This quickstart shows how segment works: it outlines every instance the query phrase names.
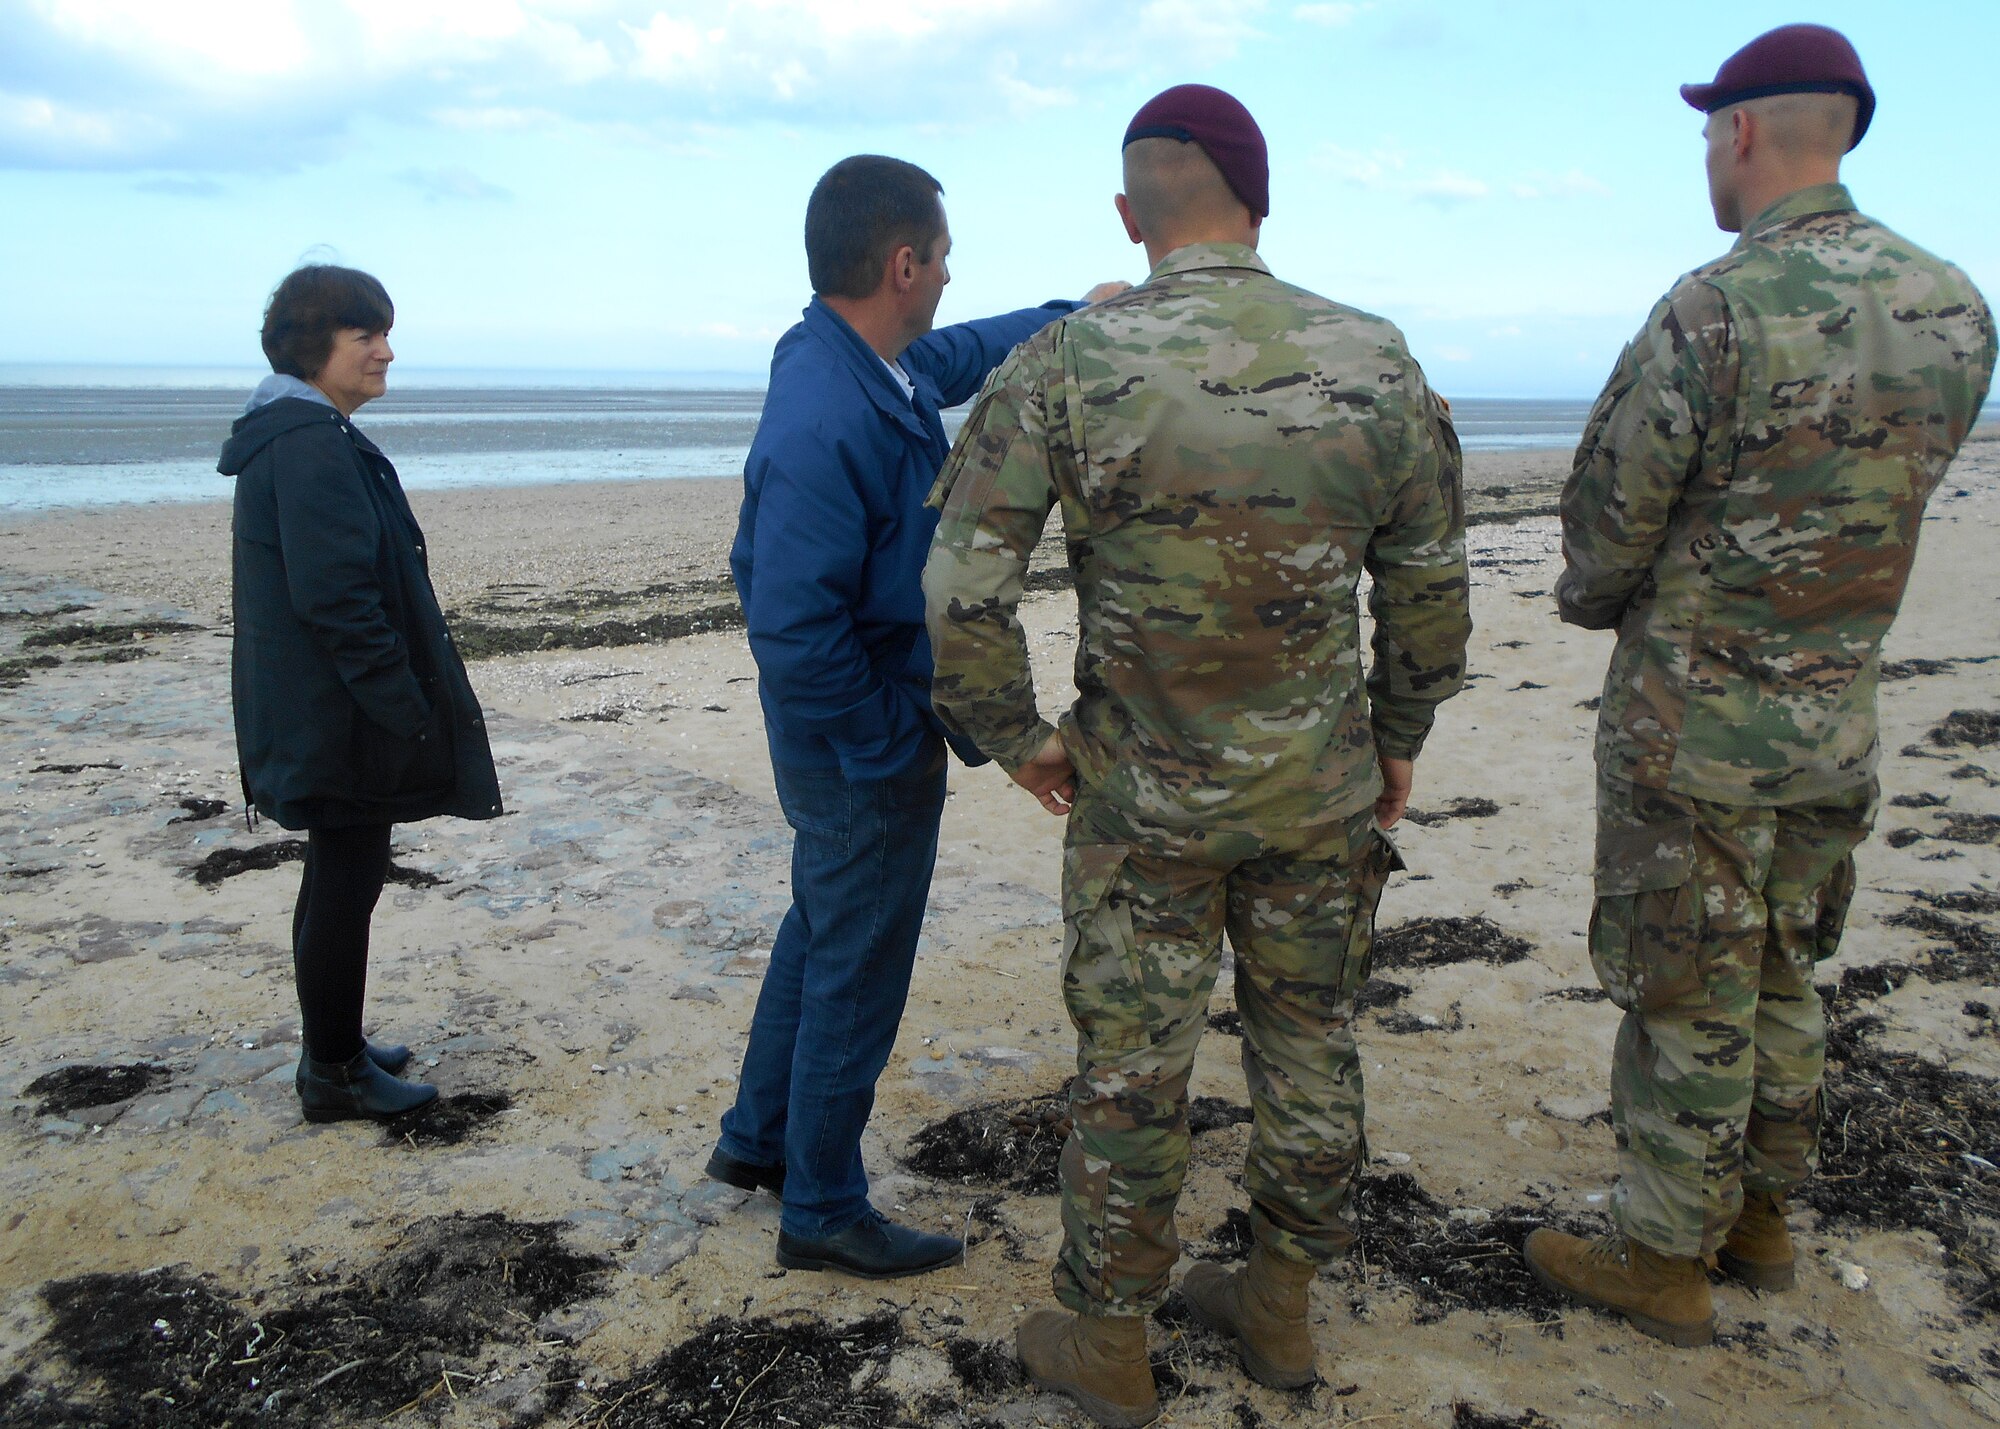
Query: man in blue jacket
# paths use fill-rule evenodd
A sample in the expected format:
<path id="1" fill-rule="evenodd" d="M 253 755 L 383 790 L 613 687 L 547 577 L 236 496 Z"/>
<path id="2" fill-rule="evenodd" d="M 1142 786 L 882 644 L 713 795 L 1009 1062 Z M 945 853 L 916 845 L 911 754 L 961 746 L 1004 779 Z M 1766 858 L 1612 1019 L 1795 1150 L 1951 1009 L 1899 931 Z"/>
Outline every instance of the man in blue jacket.
<path id="1" fill-rule="evenodd" d="M 949 448 L 938 411 L 971 398 L 1012 347 L 1079 303 L 1059 302 L 932 331 L 951 247 L 938 182 L 919 167 L 867 154 L 840 161 L 819 180 L 808 203 L 804 236 L 815 299 L 775 349 L 764 412 L 746 464 L 745 495 L 731 561 L 755 659 L 778 797 L 794 836 L 791 907 L 779 930 L 753 1019 L 736 1103 L 726 1115 L 707 1174 L 742 1189 L 765 1188 L 783 1199 L 778 1263 L 887 1279 L 958 1263 L 963 1243 L 892 1222 L 871 1207 L 859 1145 L 905 1004 L 935 857 L 946 786 L 946 735 L 928 703 L 932 663 L 920 579 L 937 517 L 923 503 Z M 956 747 L 968 765 L 985 761 L 970 745 Z"/>

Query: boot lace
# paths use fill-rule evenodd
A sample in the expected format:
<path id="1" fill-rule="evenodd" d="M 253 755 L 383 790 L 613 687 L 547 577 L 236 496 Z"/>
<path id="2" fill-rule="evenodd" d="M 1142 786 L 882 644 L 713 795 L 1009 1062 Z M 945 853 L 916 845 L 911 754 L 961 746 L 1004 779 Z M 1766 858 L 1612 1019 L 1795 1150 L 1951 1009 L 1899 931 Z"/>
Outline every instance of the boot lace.
<path id="1" fill-rule="evenodd" d="M 1615 1265 L 1623 1267 L 1627 1264 L 1627 1242 L 1622 1234 L 1612 1233 L 1591 1240 L 1579 1258 L 1583 1263 L 1593 1265 Z"/>

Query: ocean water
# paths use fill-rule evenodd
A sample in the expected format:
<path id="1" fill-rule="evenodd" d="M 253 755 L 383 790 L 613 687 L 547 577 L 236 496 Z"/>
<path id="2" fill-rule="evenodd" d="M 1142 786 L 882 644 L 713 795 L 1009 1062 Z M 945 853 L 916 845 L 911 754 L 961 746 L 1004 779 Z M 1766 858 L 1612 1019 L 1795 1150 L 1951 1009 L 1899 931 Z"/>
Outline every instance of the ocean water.
<path id="1" fill-rule="evenodd" d="M 763 391 L 733 374 L 551 374 L 524 381 L 518 374 L 392 372 L 392 391 L 357 414 L 356 423 L 383 447 L 409 489 L 607 480 L 730 477 L 740 474 L 762 407 Z M 216 369 L 157 370 L 137 379 L 130 369 L 29 369 L 0 369 L 0 510 L 20 511 L 122 503 L 229 499 L 233 482 L 215 472 L 216 456 L 259 373 Z M 1588 411 L 1587 402 L 1461 399 L 1452 410 L 1467 450 L 1562 448 L 1574 445 Z M 964 412 L 946 413 L 947 431 L 955 432 Z"/>

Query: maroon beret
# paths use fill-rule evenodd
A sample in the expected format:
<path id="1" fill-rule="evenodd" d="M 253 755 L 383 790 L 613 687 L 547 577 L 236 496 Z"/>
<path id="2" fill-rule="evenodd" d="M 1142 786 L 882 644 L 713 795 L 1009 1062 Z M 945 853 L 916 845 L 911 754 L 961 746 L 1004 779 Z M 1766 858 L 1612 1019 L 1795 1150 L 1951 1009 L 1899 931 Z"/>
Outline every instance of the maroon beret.
<path id="1" fill-rule="evenodd" d="M 1679 94 L 1694 108 L 1710 113 L 1736 103 L 1771 95 L 1804 92 L 1846 93 L 1856 97 L 1859 106 L 1849 150 L 1860 142 L 1872 119 L 1876 101 L 1856 50 L 1839 31 L 1815 24 L 1791 24 L 1766 32 L 1725 60 L 1711 83 L 1681 85 Z"/>
<path id="2" fill-rule="evenodd" d="M 1142 106 L 1129 124 L 1120 149 L 1142 138 L 1163 137 L 1198 144 L 1220 171 L 1233 192 L 1258 219 L 1269 215 L 1269 170 L 1266 143 L 1259 127 L 1244 105 L 1225 91 L 1201 84 L 1183 84 L 1165 90 Z"/>

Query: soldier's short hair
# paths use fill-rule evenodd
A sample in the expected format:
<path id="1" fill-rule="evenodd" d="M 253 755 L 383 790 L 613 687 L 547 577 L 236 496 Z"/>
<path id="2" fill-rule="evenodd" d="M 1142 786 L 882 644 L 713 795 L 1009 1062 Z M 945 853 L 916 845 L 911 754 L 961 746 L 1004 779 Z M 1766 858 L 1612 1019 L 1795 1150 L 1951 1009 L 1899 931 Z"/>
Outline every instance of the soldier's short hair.
<path id="1" fill-rule="evenodd" d="M 912 246 L 921 262 L 928 262 L 946 229 L 940 199 L 943 187 L 932 175 L 914 164 L 881 155 L 856 155 L 834 164 L 815 185 L 807 206 L 804 232 L 811 284 L 816 295 L 867 299 L 878 287 L 887 258 L 901 246 Z"/>
<path id="2" fill-rule="evenodd" d="M 331 354 L 336 335 L 343 329 L 357 328 L 370 332 L 387 332 L 394 323 L 394 307 L 383 285 L 369 273 L 337 265 L 316 263 L 301 266 L 282 279 L 266 304 L 260 343 L 275 372 L 309 381 L 318 376 Z"/>

